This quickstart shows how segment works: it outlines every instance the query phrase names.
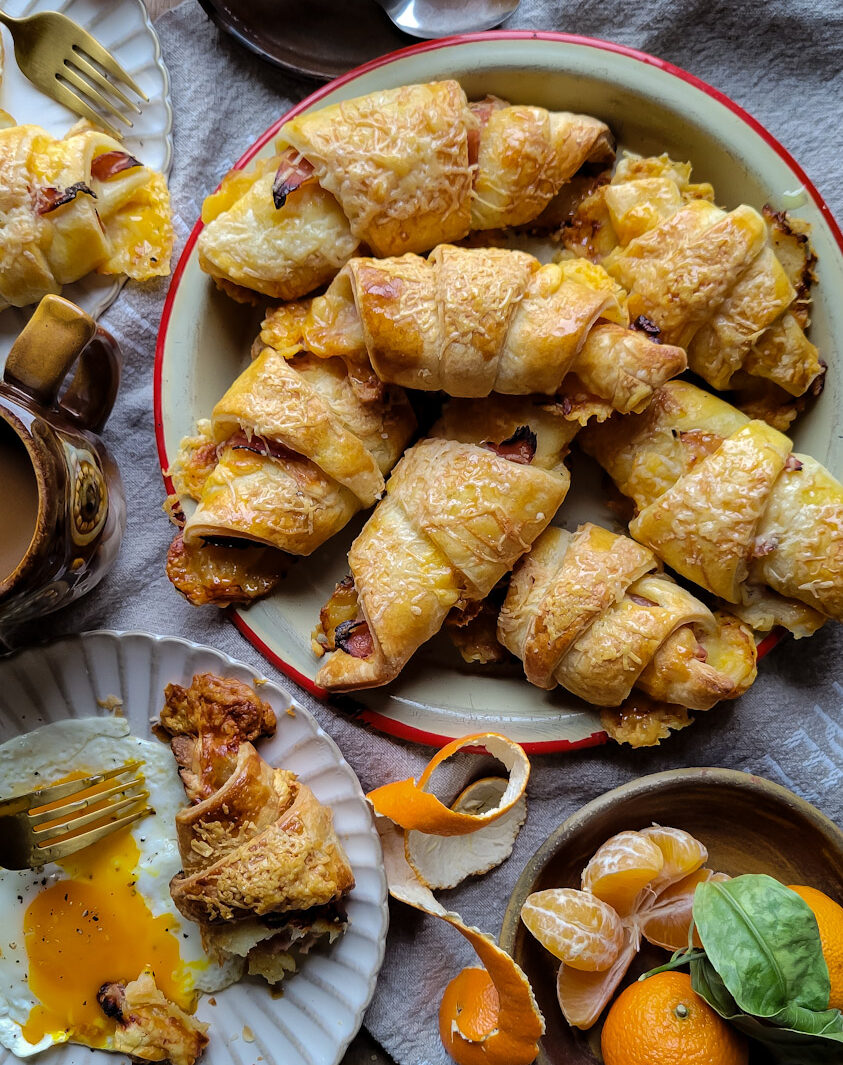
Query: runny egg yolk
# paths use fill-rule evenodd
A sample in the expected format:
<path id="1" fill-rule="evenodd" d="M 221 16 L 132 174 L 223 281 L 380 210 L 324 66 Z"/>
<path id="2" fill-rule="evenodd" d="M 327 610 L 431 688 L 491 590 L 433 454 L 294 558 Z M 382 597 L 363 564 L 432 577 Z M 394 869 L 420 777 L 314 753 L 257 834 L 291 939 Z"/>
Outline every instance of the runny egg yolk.
<path id="1" fill-rule="evenodd" d="M 164 996 L 191 1012 L 196 1002 L 188 969 L 180 959 L 177 923 L 171 914 L 153 915 L 135 885 L 140 851 L 128 827 L 59 863 L 68 877 L 42 890 L 30 903 L 23 919 L 28 960 L 28 984 L 40 1004 L 33 1007 L 21 1032 L 33 1044 L 48 1034 L 59 1038 L 65 1032 L 73 1041 L 103 1047 L 117 1022 L 106 1017 L 97 1001 L 97 992 L 105 982 L 135 980 L 145 967 L 150 967 Z"/>

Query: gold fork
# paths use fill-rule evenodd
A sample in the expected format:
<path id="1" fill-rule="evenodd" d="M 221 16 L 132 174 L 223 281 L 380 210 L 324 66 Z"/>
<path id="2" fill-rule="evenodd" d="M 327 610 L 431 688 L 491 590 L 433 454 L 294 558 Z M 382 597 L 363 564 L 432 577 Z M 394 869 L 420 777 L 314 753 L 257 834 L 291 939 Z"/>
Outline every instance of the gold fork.
<path id="1" fill-rule="evenodd" d="M 0 866 L 9 869 L 39 868 L 48 862 L 60 860 L 104 838 L 115 831 L 153 812 L 146 802 L 149 797 L 142 774 L 133 775 L 144 763 L 131 760 L 118 768 L 41 789 L 0 801 Z M 111 786 L 77 799 L 73 797 L 113 779 Z M 78 832 L 87 825 L 94 825 L 88 831 Z M 133 779 L 117 779 L 128 775 Z"/>
<path id="2" fill-rule="evenodd" d="M 13 37 L 16 60 L 21 71 L 36 87 L 80 115 L 93 121 L 115 137 L 120 137 L 120 132 L 90 104 L 110 113 L 130 128 L 134 123 L 118 109 L 105 92 L 137 114 L 142 113 L 136 103 L 123 93 L 106 75 L 125 85 L 145 102 L 149 99 L 131 77 L 96 39 L 67 16 L 56 12 L 43 12 L 23 18 L 13 18 L 0 9 L 0 21 L 8 27 Z"/>

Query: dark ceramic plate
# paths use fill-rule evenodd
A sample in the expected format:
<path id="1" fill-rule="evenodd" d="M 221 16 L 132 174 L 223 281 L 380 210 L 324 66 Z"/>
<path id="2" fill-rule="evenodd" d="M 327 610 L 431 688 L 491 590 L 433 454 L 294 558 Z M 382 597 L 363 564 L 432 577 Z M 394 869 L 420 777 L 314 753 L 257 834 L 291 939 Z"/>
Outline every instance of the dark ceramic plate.
<path id="1" fill-rule="evenodd" d="M 217 0 L 199 0 L 202 6 L 217 25 L 249 49 L 276 65 L 320 79 L 335 78 L 375 57 L 413 44 L 413 39 L 398 30 L 374 0 Z"/>
<path id="2" fill-rule="evenodd" d="M 641 778 L 596 798 L 556 829 L 528 863 L 515 886 L 504 917 L 500 945 L 511 954 L 529 977 L 547 1026 L 537 1061 L 542 1065 L 591 1065 L 602 1060 L 599 1053 L 600 1020 L 588 1033 L 571 1028 L 564 1019 L 556 998 L 556 974 L 559 963 L 534 939 L 520 920 L 520 910 L 529 893 L 551 887 L 580 887 L 580 873 L 593 853 L 610 837 L 625 829 L 640 829 L 654 822 L 686 829 L 709 849 L 708 867 L 730 874 L 766 873 L 787 884 L 809 884 L 838 899 L 843 893 L 843 832 L 815 808 L 786 789 L 767 780 L 733 770 L 698 768 L 669 771 Z M 667 959 L 667 952 L 645 944 L 627 975 L 623 986 Z"/>

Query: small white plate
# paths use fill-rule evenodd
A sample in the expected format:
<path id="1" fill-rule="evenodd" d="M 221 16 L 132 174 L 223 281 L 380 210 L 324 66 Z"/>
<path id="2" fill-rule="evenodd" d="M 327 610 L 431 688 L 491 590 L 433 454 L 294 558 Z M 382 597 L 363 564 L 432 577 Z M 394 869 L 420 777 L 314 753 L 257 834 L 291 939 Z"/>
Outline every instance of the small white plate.
<path id="1" fill-rule="evenodd" d="M 621 147 L 648 154 L 664 152 L 693 164 L 695 180 L 713 182 L 719 203 L 731 208 L 741 203 L 787 209 L 810 222 L 818 261 L 810 335 L 829 365 L 824 394 L 795 428 L 795 443 L 839 476 L 843 473 L 843 442 L 838 425 L 843 374 L 843 301 L 843 236 L 818 192 L 786 150 L 754 119 L 718 91 L 670 64 L 624 46 L 557 33 L 503 30 L 424 43 L 369 63 L 316 91 L 265 132 L 235 165 L 241 168 L 272 152 L 272 141 L 282 123 L 294 115 L 383 88 L 447 78 L 458 78 L 471 99 L 493 94 L 520 103 L 594 114 L 609 124 Z M 500 730 L 532 751 L 559 751 L 604 742 L 599 715 L 559 687 L 550 693 L 531 686 L 517 672 L 467 668 L 442 635 L 420 650 L 393 684 L 344 699 L 369 723 L 404 738 L 439 745 L 451 738 L 486 729 Z M 199 269 L 196 243 L 203 224 L 197 222 L 175 271 L 163 312 L 156 355 L 155 416 L 161 466 L 166 470 L 180 443 L 209 412 L 248 359 L 250 345 L 259 328 L 260 313 L 233 302 Z M 311 651 L 310 634 L 336 581 L 347 573 L 347 550 L 366 517 L 359 517 L 311 557 L 300 560 L 272 596 L 232 615 L 239 630 L 279 668 L 320 698 L 327 694 L 314 685 L 319 663 Z M 597 465 L 578 459 L 572 470 L 572 490 L 556 519 L 569 528 L 586 519 L 613 526 L 616 518 L 605 507 L 605 481 Z"/>
<path id="2" fill-rule="evenodd" d="M 337 1065 L 358 1029 L 372 994 L 383 957 L 388 918 L 381 848 L 360 784 L 336 745 L 306 709 L 292 702 L 287 692 L 269 681 L 257 689 L 279 715 L 276 736 L 259 744 L 260 753 L 272 764 L 293 770 L 333 812 L 335 826 L 353 868 L 356 885 L 348 897 L 349 930 L 328 949 L 308 956 L 300 971 L 283 982 L 283 996 L 274 997 L 264 982 L 248 978 L 214 995 L 216 1006 L 201 998 L 197 1015 L 211 1025 L 210 1040 L 202 1065 L 251 1065 L 260 1057 L 270 1065 Z M 150 719 L 160 712 L 166 683 L 188 685 L 195 673 L 212 672 L 255 684 L 255 670 L 217 651 L 181 639 L 134 632 L 99 631 L 62 639 L 48 646 L 32 648 L 0 660 L 0 742 L 53 721 L 109 713 L 99 702 L 117 696 L 134 735 L 150 737 Z M 114 1055 L 66 1044 L 38 1055 L 40 1065 L 114 1065 Z M 0 1065 L 11 1065 L 19 1059 L 0 1047 Z M 255 1041 L 243 1038 L 250 1028 Z M 294 717 L 284 713 L 293 704 Z"/>
<path id="3" fill-rule="evenodd" d="M 141 116 L 133 115 L 133 127 L 127 130 L 124 140 L 127 149 L 149 167 L 168 175 L 172 164 L 172 111 L 168 74 L 162 58 L 159 42 L 142 0 L 4 0 L 3 10 L 14 18 L 48 10 L 58 11 L 71 18 L 94 36 L 115 58 L 149 97 L 149 103 L 143 103 Z M 41 92 L 23 76 L 16 64 L 12 39 L 8 29 L 0 27 L 5 55 L 2 81 L 0 85 L 0 108 L 6 111 L 20 124 L 38 124 L 56 137 L 61 136 L 79 119 L 77 115 Z M 113 302 L 124 283 L 124 279 L 92 274 L 64 288 L 62 294 L 96 318 Z M 29 317 L 32 310 L 9 308 L 0 313 L 0 366 L 4 362 L 11 344 Z"/>

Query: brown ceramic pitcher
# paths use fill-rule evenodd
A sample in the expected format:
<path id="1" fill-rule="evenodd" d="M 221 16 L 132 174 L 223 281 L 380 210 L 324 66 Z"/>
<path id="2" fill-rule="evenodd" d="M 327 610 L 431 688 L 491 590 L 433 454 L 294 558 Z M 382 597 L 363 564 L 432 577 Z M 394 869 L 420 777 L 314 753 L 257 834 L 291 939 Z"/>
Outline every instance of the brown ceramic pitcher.
<path id="1" fill-rule="evenodd" d="M 115 341 L 76 305 L 56 295 L 45 297 L 11 348 L 0 386 L 0 640 L 20 623 L 63 607 L 97 585 L 116 559 L 125 526 L 125 504 L 119 472 L 98 436 L 110 413 L 120 384 L 120 353 Z"/>

